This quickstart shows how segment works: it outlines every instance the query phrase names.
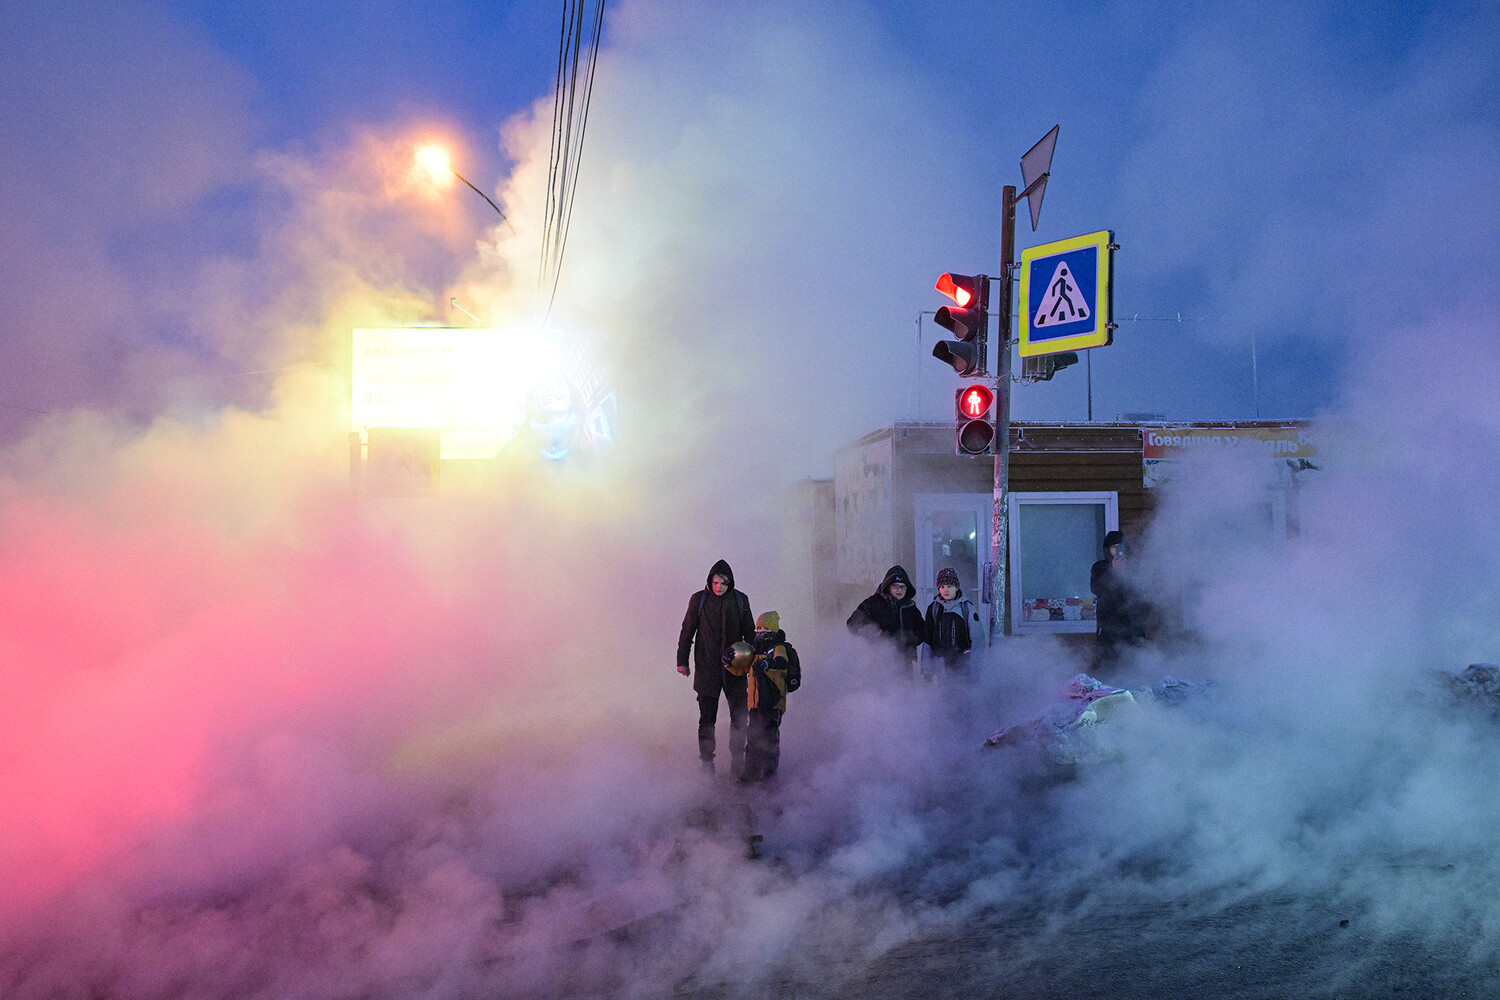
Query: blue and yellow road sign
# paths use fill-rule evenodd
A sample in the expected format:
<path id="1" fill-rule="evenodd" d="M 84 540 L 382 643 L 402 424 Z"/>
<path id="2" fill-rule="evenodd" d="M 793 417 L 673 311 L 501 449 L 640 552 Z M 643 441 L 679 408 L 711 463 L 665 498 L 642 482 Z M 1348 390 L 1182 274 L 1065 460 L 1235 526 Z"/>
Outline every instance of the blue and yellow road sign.
<path id="1" fill-rule="evenodd" d="M 1113 325 L 1111 317 L 1113 231 L 1101 231 L 1022 250 L 1019 295 L 1019 353 L 1024 358 L 1107 346 L 1111 343 Z"/>

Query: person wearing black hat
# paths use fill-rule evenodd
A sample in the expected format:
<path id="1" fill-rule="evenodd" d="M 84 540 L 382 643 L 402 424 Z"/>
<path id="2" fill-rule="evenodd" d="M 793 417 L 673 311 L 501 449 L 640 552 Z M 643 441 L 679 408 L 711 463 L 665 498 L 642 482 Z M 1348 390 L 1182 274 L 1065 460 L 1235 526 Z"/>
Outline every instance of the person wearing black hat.
<path id="1" fill-rule="evenodd" d="M 962 592 L 958 575 L 953 567 L 945 567 L 936 573 L 937 598 L 931 602 L 926 612 L 924 627 L 931 654 L 923 664 L 923 679 L 932 680 L 939 666 L 956 675 L 973 677 L 972 648 L 983 644 L 984 636 L 977 608 Z"/>
<path id="2" fill-rule="evenodd" d="M 1090 574 L 1090 589 L 1096 597 L 1096 642 L 1094 667 L 1095 673 L 1109 670 L 1117 665 L 1123 648 L 1146 637 L 1150 608 L 1127 577 L 1128 549 L 1123 532 L 1116 530 L 1107 533 L 1103 539 L 1104 557 L 1093 564 Z"/>
<path id="3" fill-rule="evenodd" d="M 848 617 L 846 624 L 850 631 L 857 634 L 884 637 L 900 651 L 908 673 L 920 647 L 925 640 L 925 629 L 923 617 L 914 600 L 915 590 L 904 568 L 898 565 L 890 567 L 874 594 L 864 599 Z"/>

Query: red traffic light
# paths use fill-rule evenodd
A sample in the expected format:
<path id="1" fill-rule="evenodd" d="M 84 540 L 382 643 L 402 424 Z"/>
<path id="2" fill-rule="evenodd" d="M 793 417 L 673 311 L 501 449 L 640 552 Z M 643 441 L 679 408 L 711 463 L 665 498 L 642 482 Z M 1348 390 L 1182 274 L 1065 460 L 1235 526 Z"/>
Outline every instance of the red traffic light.
<path id="1" fill-rule="evenodd" d="M 958 455 L 975 455 L 992 454 L 995 430 L 992 424 L 992 413 L 996 400 L 996 391 L 984 384 L 971 384 L 955 391 L 956 425 L 956 450 Z"/>
<path id="2" fill-rule="evenodd" d="M 951 298 L 959 307 L 966 308 L 972 304 L 978 296 L 978 279 L 971 276 L 943 273 L 935 284 L 935 289 Z"/>
<path id="3" fill-rule="evenodd" d="M 988 415 L 994 401 L 994 393 L 986 385 L 976 384 L 967 387 L 960 392 L 958 398 L 958 408 L 961 415 L 970 419 L 982 419 Z"/>
<path id="4" fill-rule="evenodd" d="M 951 333 L 957 340 L 937 342 L 933 348 L 933 356 L 952 366 L 959 375 L 966 378 L 985 373 L 988 318 L 989 278 L 984 275 L 971 276 L 943 272 L 934 287 L 950 298 L 954 304 L 940 307 L 934 314 L 935 324 Z"/>

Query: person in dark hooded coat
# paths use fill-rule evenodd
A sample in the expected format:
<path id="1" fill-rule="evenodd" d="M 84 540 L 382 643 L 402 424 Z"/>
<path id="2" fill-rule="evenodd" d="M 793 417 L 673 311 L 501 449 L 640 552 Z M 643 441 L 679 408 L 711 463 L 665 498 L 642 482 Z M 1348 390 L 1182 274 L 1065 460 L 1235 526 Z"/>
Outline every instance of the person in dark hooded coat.
<path id="1" fill-rule="evenodd" d="M 904 568 L 896 564 L 889 569 L 875 593 L 860 603 L 847 619 L 846 625 L 853 633 L 872 636 L 879 635 L 889 640 L 909 662 L 915 659 L 919 648 L 926 638 L 923 614 L 914 601 L 915 590 Z"/>
<path id="2" fill-rule="evenodd" d="M 1096 645 L 1093 669 L 1095 673 L 1105 673 L 1117 666 L 1126 648 L 1139 643 L 1147 638 L 1153 608 L 1127 576 L 1128 546 L 1122 532 L 1115 530 L 1107 533 L 1103 539 L 1104 557 L 1091 566 L 1090 589 L 1096 596 Z"/>
<path id="3" fill-rule="evenodd" d="M 728 705 L 731 728 L 729 746 L 732 773 L 737 775 L 742 772 L 748 719 L 747 696 L 747 677 L 724 670 L 724 654 L 734 642 L 754 640 L 754 620 L 747 596 L 735 589 L 732 568 L 721 558 L 710 569 L 705 588 L 692 594 L 682 625 L 677 652 L 677 671 L 685 676 L 693 674 L 688 665 L 690 647 L 696 673 L 692 682 L 699 706 L 698 741 L 701 762 L 706 769 L 712 770 L 716 751 L 716 721 L 721 693 Z"/>

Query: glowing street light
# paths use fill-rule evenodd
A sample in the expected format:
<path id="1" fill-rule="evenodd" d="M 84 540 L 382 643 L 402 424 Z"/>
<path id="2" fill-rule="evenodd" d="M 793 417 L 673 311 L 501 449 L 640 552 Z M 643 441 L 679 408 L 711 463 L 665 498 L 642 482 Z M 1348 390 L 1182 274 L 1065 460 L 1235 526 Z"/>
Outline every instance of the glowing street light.
<path id="1" fill-rule="evenodd" d="M 452 179 L 456 176 L 452 169 L 449 155 L 443 147 L 435 145 L 428 145 L 417 148 L 414 159 L 417 169 L 436 187 L 445 187 L 452 183 Z"/>
<path id="2" fill-rule="evenodd" d="M 456 178 L 484 199 L 514 233 L 514 230 L 504 213 L 492 199 L 453 168 L 447 150 L 437 145 L 427 145 L 417 149 L 415 156 L 416 167 L 431 180 L 434 185 L 444 187 L 451 183 L 450 177 Z"/>

